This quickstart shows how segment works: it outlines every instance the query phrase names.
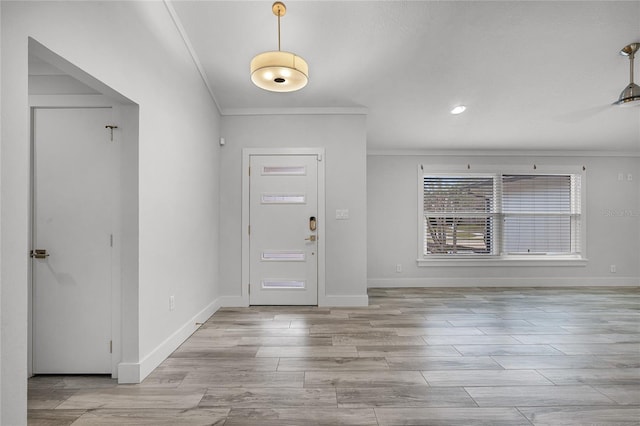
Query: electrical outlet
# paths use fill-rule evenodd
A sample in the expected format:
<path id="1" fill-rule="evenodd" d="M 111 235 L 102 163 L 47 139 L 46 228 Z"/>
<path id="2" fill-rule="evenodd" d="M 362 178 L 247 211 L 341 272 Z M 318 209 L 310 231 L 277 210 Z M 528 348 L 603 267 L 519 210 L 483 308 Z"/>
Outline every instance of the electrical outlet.
<path id="1" fill-rule="evenodd" d="M 624 179 L 624 174 L 621 172 L 619 172 L 618 175 L 618 181 L 623 181 Z"/>
<path id="2" fill-rule="evenodd" d="M 633 179 L 633 177 L 631 173 L 628 173 L 627 176 L 627 181 L 632 181 Z"/>
<path id="3" fill-rule="evenodd" d="M 169 297 L 169 307 L 170 311 L 173 311 L 175 308 L 175 299 L 173 295 Z"/>
<path id="4" fill-rule="evenodd" d="M 396 264 L 396 273 L 401 273 L 402 271 L 402 264 Z"/>
<path id="5" fill-rule="evenodd" d="M 613 273 L 617 273 L 617 269 L 616 265 L 610 265 L 610 272 Z"/>

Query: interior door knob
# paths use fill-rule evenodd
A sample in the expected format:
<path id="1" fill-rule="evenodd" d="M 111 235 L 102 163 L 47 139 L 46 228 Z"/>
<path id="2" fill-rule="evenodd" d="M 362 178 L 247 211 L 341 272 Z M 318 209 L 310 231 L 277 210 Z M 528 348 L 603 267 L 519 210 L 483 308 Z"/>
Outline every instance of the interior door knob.
<path id="1" fill-rule="evenodd" d="M 311 235 L 307 238 L 304 239 L 307 241 L 316 241 L 316 235 Z"/>

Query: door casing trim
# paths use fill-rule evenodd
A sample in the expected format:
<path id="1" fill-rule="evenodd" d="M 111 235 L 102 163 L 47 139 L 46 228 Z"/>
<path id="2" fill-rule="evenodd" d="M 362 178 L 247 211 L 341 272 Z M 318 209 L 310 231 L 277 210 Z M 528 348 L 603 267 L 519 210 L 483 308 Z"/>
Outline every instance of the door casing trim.
<path id="1" fill-rule="evenodd" d="M 318 159 L 318 238 L 317 252 L 318 256 L 318 288 L 318 306 L 328 306 L 325 285 L 325 232 L 327 221 L 325 206 L 325 161 L 324 148 L 294 148 L 243 148 L 242 153 L 242 218 L 241 223 L 242 245 L 241 274 L 241 298 L 243 306 L 249 306 L 250 252 L 249 248 L 250 240 L 248 231 L 250 223 L 250 197 L 250 188 L 249 169 L 251 156 L 272 155 L 316 155 Z"/>

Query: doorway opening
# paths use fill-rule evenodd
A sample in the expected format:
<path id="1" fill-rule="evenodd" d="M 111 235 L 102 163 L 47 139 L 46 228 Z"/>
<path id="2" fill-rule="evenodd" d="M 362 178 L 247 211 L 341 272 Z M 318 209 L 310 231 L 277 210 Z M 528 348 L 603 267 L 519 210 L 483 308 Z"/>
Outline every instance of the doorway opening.
<path id="1" fill-rule="evenodd" d="M 119 364 L 124 361 L 123 354 L 137 346 L 137 317 L 130 307 L 137 307 L 138 246 L 138 105 L 34 40 L 29 38 L 29 102 L 31 109 L 31 220 L 30 235 L 32 260 L 29 276 L 28 374 L 107 374 L 117 378 Z"/>

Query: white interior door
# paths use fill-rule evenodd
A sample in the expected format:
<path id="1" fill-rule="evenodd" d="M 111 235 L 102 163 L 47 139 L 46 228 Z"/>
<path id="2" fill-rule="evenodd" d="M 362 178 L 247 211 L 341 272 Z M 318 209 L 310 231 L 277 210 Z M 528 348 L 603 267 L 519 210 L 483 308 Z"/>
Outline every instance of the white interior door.
<path id="1" fill-rule="evenodd" d="M 62 373 L 111 373 L 111 260 L 115 150 L 109 131 L 105 126 L 111 124 L 111 108 L 40 109 L 36 108 L 33 117 L 34 164 L 33 229 L 33 250 L 46 250 L 46 254 L 32 259 L 33 273 L 33 374 Z"/>
<path id="2" fill-rule="evenodd" d="M 250 292 L 249 297 L 251 305 L 317 305 L 318 297 L 318 228 L 319 224 L 318 199 L 318 155 L 251 155 L 250 160 L 250 219 Z"/>

